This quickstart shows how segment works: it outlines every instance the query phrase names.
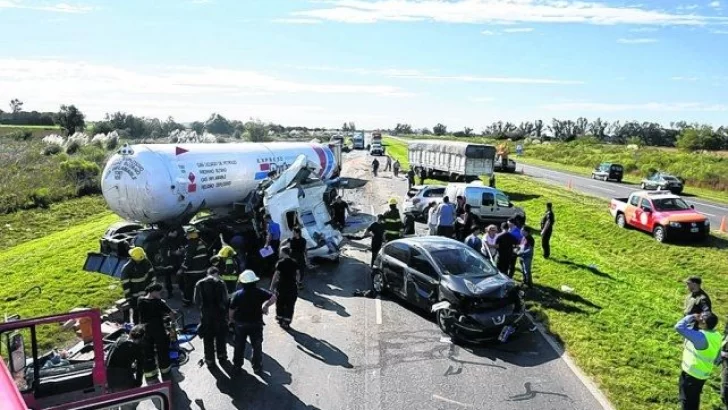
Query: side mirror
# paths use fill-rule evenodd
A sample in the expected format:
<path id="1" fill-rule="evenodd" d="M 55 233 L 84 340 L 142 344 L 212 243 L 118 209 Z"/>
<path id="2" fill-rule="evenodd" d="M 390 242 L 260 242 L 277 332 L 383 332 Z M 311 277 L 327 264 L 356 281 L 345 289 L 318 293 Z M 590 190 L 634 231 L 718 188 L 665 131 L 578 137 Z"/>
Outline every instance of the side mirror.
<path id="1" fill-rule="evenodd" d="M 17 333 L 12 333 L 7 340 L 7 344 L 8 352 L 10 352 L 10 369 L 11 373 L 15 373 L 24 370 L 26 366 L 26 358 L 24 340 L 23 334 Z"/>
<path id="2" fill-rule="evenodd" d="M 695 209 L 694 205 L 692 203 L 690 206 L 691 209 Z"/>
<path id="3" fill-rule="evenodd" d="M 508 206 L 510 208 L 512 208 L 514 206 L 512 202 L 509 201 Z"/>

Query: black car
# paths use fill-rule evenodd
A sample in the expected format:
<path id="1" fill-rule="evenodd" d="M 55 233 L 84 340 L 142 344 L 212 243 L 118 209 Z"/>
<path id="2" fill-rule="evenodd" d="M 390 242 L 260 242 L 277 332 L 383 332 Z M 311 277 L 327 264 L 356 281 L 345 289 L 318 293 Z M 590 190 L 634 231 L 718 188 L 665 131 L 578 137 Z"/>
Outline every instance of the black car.
<path id="1" fill-rule="evenodd" d="M 623 178 L 623 174 L 624 170 L 623 166 L 619 164 L 606 162 L 602 163 L 593 170 L 591 175 L 593 179 L 601 179 L 605 181 L 612 180 L 616 180 L 617 182 L 621 182 Z"/>
<path id="2" fill-rule="evenodd" d="M 461 242 L 448 238 L 433 236 L 426 236 L 395 240 L 386 244 L 377 257 L 372 279 L 374 290 L 395 295 L 420 308 L 430 311 L 435 310 L 437 323 L 442 330 L 457 340 L 477 342 L 498 338 L 502 332 L 513 331 L 524 318 L 523 292 L 514 280 L 501 273 L 483 255 Z"/>

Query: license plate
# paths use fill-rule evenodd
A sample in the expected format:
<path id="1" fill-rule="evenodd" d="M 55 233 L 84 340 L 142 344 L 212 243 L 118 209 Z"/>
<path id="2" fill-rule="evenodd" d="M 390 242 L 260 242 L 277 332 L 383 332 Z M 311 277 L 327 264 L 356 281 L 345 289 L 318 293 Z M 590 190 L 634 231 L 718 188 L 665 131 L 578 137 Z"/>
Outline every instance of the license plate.
<path id="1" fill-rule="evenodd" d="M 691 228 L 690 232 L 694 233 L 699 231 L 699 228 L 695 227 L 697 228 Z"/>

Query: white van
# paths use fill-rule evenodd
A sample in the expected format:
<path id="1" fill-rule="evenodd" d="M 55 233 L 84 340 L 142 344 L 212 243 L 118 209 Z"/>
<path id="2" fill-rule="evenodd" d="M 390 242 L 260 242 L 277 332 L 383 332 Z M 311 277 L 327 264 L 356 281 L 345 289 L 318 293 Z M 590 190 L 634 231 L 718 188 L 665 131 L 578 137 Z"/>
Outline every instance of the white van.
<path id="1" fill-rule="evenodd" d="M 465 198 L 465 203 L 471 206 L 471 211 L 479 220 L 481 224 L 494 223 L 499 224 L 520 214 L 525 222 L 526 215 L 523 209 L 514 205 L 507 196 L 500 190 L 483 185 L 482 181 L 476 181 L 469 183 L 449 183 L 445 190 L 445 196 L 448 196 L 451 203 L 456 204 L 457 195 Z"/>

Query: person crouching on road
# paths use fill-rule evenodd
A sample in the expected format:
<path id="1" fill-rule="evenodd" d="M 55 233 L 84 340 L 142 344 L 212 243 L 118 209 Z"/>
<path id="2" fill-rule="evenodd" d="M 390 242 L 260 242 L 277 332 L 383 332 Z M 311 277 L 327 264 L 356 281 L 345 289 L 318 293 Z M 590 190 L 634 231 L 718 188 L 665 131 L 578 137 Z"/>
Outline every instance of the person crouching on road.
<path id="1" fill-rule="evenodd" d="M 196 283 L 194 293 L 194 304 L 200 308 L 201 320 L 199 332 L 203 339 L 205 363 L 209 366 L 215 366 L 215 353 L 220 364 L 226 364 L 227 360 L 226 338 L 227 334 L 227 324 L 225 320 L 225 314 L 228 304 L 228 289 L 225 282 L 220 277 L 218 268 L 210 267 L 207 271 L 207 276 Z"/>
<path id="2" fill-rule="evenodd" d="M 718 322 L 717 316 L 710 312 L 685 316 L 675 326 L 675 330 L 685 338 L 679 382 L 679 397 L 683 410 L 698 410 L 700 405 L 700 398 L 704 384 L 710 376 L 720 355 L 722 334 L 715 330 Z M 699 330 L 691 329 L 693 322 L 698 322 Z"/>
<path id="3" fill-rule="evenodd" d="M 155 277 L 155 272 L 151 262 L 149 261 L 143 248 L 139 247 L 135 247 L 129 250 L 130 259 L 123 267 L 121 271 L 121 280 L 124 296 L 133 314 L 131 314 L 134 324 L 139 324 L 139 316 L 137 306 L 138 302 L 138 298 L 144 296 L 146 287 L 154 281 Z M 124 321 L 129 322 L 129 310 L 124 311 Z"/>
<path id="4" fill-rule="evenodd" d="M 270 287 L 270 291 L 276 295 L 276 319 L 281 327 L 285 329 L 289 328 L 293 318 L 295 305 L 298 295 L 298 283 L 300 283 L 300 274 L 299 265 L 291 256 L 291 249 L 287 247 L 281 250 L 281 257 L 276 266 L 276 269 Z"/>
<path id="5" fill-rule="evenodd" d="M 128 389 L 137 388 L 142 386 L 144 359 L 143 341 L 145 334 L 145 329 L 143 325 L 136 325 L 130 331 L 128 335 L 124 334 L 118 339 L 114 343 L 110 349 L 106 359 L 106 369 L 109 388 L 111 392 L 120 392 Z M 133 410 L 137 408 L 136 404 L 121 406 L 121 410 Z"/>
<path id="6" fill-rule="evenodd" d="M 185 249 L 185 256 L 184 261 L 178 273 L 184 282 L 183 303 L 184 306 L 190 306 L 192 303 L 194 288 L 197 282 L 203 278 L 209 265 L 209 255 L 207 246 L 203 240 L 199 237 L 199 233 L 194 229 L 187 232 L 188 243 Z"/>
<path id="7" fill-rule="evenodd" d="M 385 231 L 384 236 L 385 240 L 388 241 L 396 240 L 401 238 L 402 234 L 403 225 L 397 205 L 397 201 L 394 197 L 389 200 L 389 210 L 383 214 L 384 218 Z"/>
<path id="8" fill-rule="evenodd" d="M 158 376 L 161 371 L 162 381 L 171 380 L 171 367 L 169 351 L 170 340 L 165 323 L 167 317 L 174 319 L 174 313 L 161 297 L 163 286 L 158 283 L 153 283 L 146 288 L 146 295 L 138 300 L 138 304 L 141 324 L 145 325 L 144 350 L 145 359 L 144 368 L 144 376 L 147 384 L 158 382 Z"/>
<path id="9" fill-rule="evenodd" d="M 381 248 L 384 241 L 385 227 L 385 217 L 383 214 L 379 214 L 376 221 L 369 226 L 364 233 L 364 237 L 371 236 L 371 256 L 370 267 L 373 268 L 376 258 Z"/>
<path id="10" fill-rule="evenodd" d="M 231 294 L 235 292 L 238 281 L 239 271 L 239 265 L 235 258 L 236 253 L 231 246 L 226 245 L 222 247 L 217 256 L 220 258 L 220 266 L 217 266 L 221 273 L 220 278 L 224 281 L 228 293 Z"/>
<path id="11" fill-rule="evenodd" d="M 276 302 L 276 296 L 268 291 L 257 287 L 258 278 L 252 270 L 245 270 L 240 276 L 239 280 L 242 284 L 242 289 L 235 292 L 231 300 L 229 310 L 229 321 L 235 325 L 235 346 L 233 358 L 233 373 L 238 374 L 242 368 L 247 341 L 249 337 L 253 352 L 252 357 L 252 366 L 255 373 L 262 373 L 262 367 L 263 315 L 268 313 L 269 307 Z"/>
<path id="12" fill-rule="evenodd" d="M 532 264 L 534 251 L 535 241 L 528 228 L 524 226 L 521 230 L 523 238 L 517 253 L 520 258 L 523 277 L 523 283 L 530 288 L 533 286 L 532 281 Z"/>

